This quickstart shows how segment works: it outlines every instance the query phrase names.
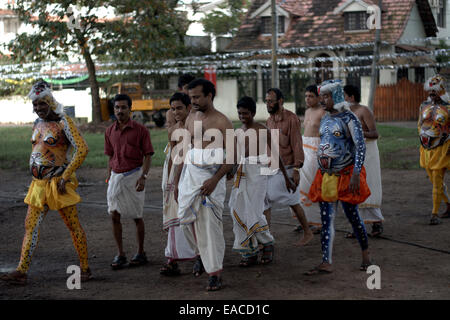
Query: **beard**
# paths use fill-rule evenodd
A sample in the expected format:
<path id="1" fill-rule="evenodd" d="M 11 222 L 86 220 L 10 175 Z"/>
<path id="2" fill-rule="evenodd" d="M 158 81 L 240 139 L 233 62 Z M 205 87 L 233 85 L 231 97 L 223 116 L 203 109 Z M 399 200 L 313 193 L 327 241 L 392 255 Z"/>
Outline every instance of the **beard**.
<path id="1" fill-rule="evenodd" d="M 268 108 L 268 112 L 269 114 L 273 114 L 277 112 L 280 108 L 280 106 L 278 102 L 269 110 Z"/>

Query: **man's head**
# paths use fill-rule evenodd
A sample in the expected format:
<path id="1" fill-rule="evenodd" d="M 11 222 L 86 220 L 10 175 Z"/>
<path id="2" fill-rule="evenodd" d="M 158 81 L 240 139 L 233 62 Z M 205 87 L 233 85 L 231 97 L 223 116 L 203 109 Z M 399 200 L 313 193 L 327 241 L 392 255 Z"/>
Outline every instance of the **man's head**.
<path id="1" fill-rule="evenodd" d="M 449 102 L 450 98 L 446 92 L 445 85 L 445 78 L 440 75 L 436 75 L 432 77 L 431 77 L 425 82 L 424 86 L 424 90 L 428 92 L 429 98 L 432 102 L 437 103 L 441 100 L 445 102 Z"/>
<path id="2" fill-rule="evenodd" d="M 205 79 L 200 78 L 192 81 L 188 84 L 188 88 L 189 96 L 191 100 L 192 108 L 197 111 L 205 112 L 208 108 L 213 106 L 213 101 L 216 93 L 215 88 L 213 83 Z"/>
<path id="3" fill-rule="evenodd" d="M 342 87 L 341 80 L 326 80 L 319 86 L 318 90 L 320 99 L 320 103 L 325 110 L 331 112 L 337 111 L 340 112 L 343 108 L 348 108 L 348 104 L 344 98 L 344 92 Z"/>
<path id="4" fill-rule="evenodd" d="M 125 123 L 130 119 L 131 113 L 132 100 L 131 99 L 128 95 L 124 94 L 117 94 L 114 98 L 113 103 L 114 101 L 114 113 L 117 119 L 120 123 Z"/>
<path id="5" fill-rule="evenodd" d="M 28 95 L 28 96 L 32 101 L 33 107 L 33 111 L 42 119 L 48 119 L 54 116 L 60 116 L 63 114 L 63 110 L 62 105 L 57 102 L 54 98 L 51 92 L 50 85 L 46 82 L 42 80 L 38 80 L 32 87 Z"/>
<path id="6" fill-rule="evenodd" d="M 316 85 L 311 85 L 307 87 L 305 91 L 305 100 L 307 108 L 312 108 L 317 106 L 319 102 L 319 96 L 318 92 L 317 87 Z"/>
<path id="7" fill-rule="evenodd" d="M 189 74 L 184 74 L 178 77 L 178 90 L 183 93 L 188 94 L 188 90 L 187 88 L 189 83 L 195 79 L 195 77 Z"/>
<path id="8" fill-rule="evenodd" d="M 237 105 L 237 109 L 240 121 L 244 124 L 247 125 L 253 122 L 253 119 L 256 113 L 256 104 L 252 97 L 244 96 L 238 101 Z"/>
<path id="9" fill-rule="evenodd" d="M 191 106 L 191 102 L 189 96 L 186 94 L 182 92 L 175 92 L 170 99 L 170 109 L 171 109 L 174 116 L 176 122 L 184 121 L 187 117 L 189 114 Z"/>
<path id="10" fill-rule="evenodd" d="M 349 85 L 344 86 L 343 91 L 344 89 L 344 95 L 345 101 L 346 101 L 352 104 L 359 103 L 360 103 L 361 100 L 360 91 L 358 87 L 349 84 Z"/>
<path id="11" fill-rule="evenodd" d="M 276 88 L 271 88 L 267 90 L 266 95 L 266 99 L 265 99 L 267 110 L 269 114 L 275 114 L 282 107 L 284 102 L 284 98 L 283 94 L 280 89 Z"/>

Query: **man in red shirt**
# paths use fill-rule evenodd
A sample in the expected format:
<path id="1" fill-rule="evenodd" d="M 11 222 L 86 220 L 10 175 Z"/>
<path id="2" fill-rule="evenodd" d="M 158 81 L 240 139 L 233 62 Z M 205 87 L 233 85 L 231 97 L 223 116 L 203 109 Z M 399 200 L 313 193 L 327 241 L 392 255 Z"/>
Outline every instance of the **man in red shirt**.
<path id="1" fill-rule="evenodd" d="M 145 184 L 151 163 L 151 157 L 154 153 L 148 129 L 144 126 L 130 119 L 132 102 L 128 95 L 120 94 L 114 98 L 114 113 L 117 119 L 105 132 L 105 154 L 109 156 L 108 169 L 108 189 L 107 193 L 108 211 L 112 218 L 113 232 L 118 249 L 118 254 L 114 259 L 111 265 L 112 269 L 119 269 L 127 264 L 127 259 L 123 250 L 121 217 L 133 218 L 136 224 L 138 245 L 138 252 L 130 262 L 130 266 L 141 265 L 148 262 L 144 249 L 144 241 L 145 231 L 143 219 L 143 209 L 145 197 Z"/>

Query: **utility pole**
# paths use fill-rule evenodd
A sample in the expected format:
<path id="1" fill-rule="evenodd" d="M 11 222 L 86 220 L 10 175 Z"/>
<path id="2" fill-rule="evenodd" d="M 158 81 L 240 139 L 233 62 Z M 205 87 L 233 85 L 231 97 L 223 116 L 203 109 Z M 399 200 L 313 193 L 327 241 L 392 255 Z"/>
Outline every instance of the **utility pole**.
<path id="1" fill-rule="evenodd" d="M 279 84 L 278 78 L 277 57 L 277 50 L 278 46 L 277 41 L 278 26 L 278 22 L 276 8 L 276 0 L 271 0 L 271 7 L 272 29 L 272 83 L 271 81 L 272 87 L 277 87 L 278 89 L 278 82 Z"/>
<path id="2" fill-rule="evenodd" d="M 380 25 L 376 25 L 375 39 L 374 48 L 373 58 L 371 70 L 371 79 L 368 106 L 373 112 L 374 108 L 374 101 L 376 90 L 376 84 L 378 76 L 378 71 L 376 67 L 379 56 L 381 40 L 381 22 Z M 382 7 L 382 0 L 379 0 L 378 3 L 379 12 L 380 16 L 379 17 L 379 21 L 381 21 Z M 375 21 L 378 19 L 375 17 Z"/>

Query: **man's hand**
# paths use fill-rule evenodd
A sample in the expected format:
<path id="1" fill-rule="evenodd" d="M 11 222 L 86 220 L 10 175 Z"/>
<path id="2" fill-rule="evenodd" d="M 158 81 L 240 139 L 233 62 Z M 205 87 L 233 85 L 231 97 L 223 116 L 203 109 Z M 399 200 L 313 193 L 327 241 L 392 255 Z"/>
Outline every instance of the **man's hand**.
<path id="1" fill-rule="evenodd" d="M 360 177 L 358 173 L 353 173 L 351 178 L 350 181 L 349 187 L 350 191 L 354 194 L 359 194 L 360 184 Z"/>
<path id="2" fill-rule="evenodd" d="M 292 180 L 288 178 L 286 178 L 285 181 L 287 189 L 291 194 L 291 189 L 293 194 L 296 190 L 296 186 L 297 187 L 293 181 L 292 183 Z"/>
<path id="3" fill-rule="evenodd" d="M 67 181 L 62 178 L 58 181 L 57 185 L 57 189 L 59 194 L 65 194 L 66 192 L 66 185 Z"/>
<path id="4" fill-rule="evenodd" d="M 218 182 L 218 180 L 214 177 L 212 177 L 204 182 L 202 187 L 200 189 L 200 194 L 204 196 L 209 196 L 215 189 Z"/>
<path id="5" fill-rule="evenodd" d="M 135 187 L 137 192 L 142 192 L 145 188 L 145 179 L 144 177 L 140 177 L 137 181 Z"/>
<path id="6" fill-rule="evenodd" d="M 298 171 L 294 169 L 293 174 L 293 181 L 296 187 L 299 185 L 300 181 L 300 175 L 299 171 Z"/>
<path id="7" fill-rule="evenodd" d="M 234 177 L 234 173 L 232 172 L 228 172 L 226 176 L 227 181 L 228 180 L 232 180 Z"/>

